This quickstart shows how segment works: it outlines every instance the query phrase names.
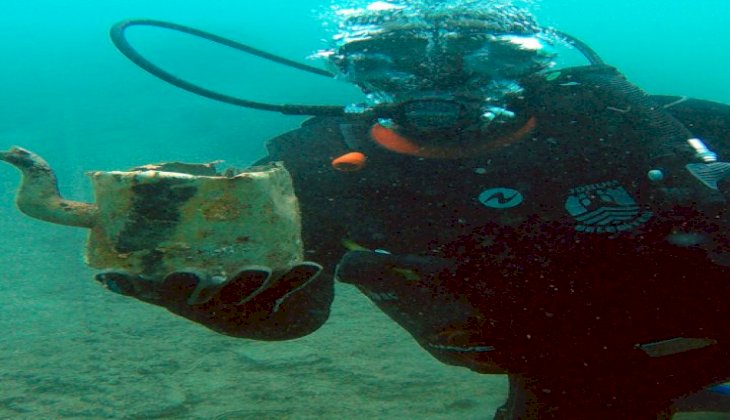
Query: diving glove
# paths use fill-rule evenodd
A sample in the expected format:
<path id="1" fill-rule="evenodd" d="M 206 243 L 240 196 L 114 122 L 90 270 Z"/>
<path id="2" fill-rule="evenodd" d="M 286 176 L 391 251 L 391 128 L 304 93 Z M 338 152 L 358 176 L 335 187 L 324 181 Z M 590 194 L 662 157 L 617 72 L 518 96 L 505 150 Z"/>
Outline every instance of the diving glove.
<path id="1" fill-rule="evenodd" d="M 97 274 L 96 280 L 113 292 L 133 297 L 148 302 L 164 306 L 185 304 L 191 306 L 213 303 L 224 305 L 243 305 L 255 299 L 281 303 L 288 297 L 305 287 L 318 276 L 322 269 L 321 265 L 311 262 L 304 262 L 294 266 L 287 271 L 276 275 L 266 266 L 250 266 L 243 269 L 235 275 L 228 278 L 206 275 L 193 270 L 173 272 L 166 276 L 161 282 L 119 271 L 108 271 Z M 277 304 L 271 308 L 277 310 Z"/>
<path id="2" fill-rule="evenodd" d="M 108 271 L 97 274 L 95 279 L 111 291 L 164 307 L 172 312 L 226 334 L 247 337 L 257 334 L 247 334 L 246 330 L 256 330 L 263 323 L 270 322 L 275 323 L 287 321 L 284 319 L 274 320 L 286 316 L 284 309 L 289 299 L 315 282 L 322 270 L 321 265 L 311 262 L 302 262 L 283 272 L 273 272 L 270 268 L 262 266 L 249 266 L 230 277 L 209 276 L 194 270 L 187 270 L 170 273 L 161 281 L 134 275 L 121 271 Z"/>

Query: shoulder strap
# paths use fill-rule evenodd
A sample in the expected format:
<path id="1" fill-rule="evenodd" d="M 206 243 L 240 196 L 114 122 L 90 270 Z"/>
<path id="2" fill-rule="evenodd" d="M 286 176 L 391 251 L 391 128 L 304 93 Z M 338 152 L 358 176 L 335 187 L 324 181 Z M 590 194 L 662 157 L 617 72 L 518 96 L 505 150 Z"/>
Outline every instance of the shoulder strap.
<path id="1" fill-rule="evenodd" d="M 689 127 L 696 136 L 701 138 L 723 158 L 730 159 L 730 105 L 716 102 L 685 97 L 664 95 L 652 95 L 652 99 L 662 108 L 668 112 L 687 127 Z"/>
<path id="2" fill-rule="evenodd" d="M 654 97 L 649 95 L 628 80 L 613 67 L 605 65 L 590 65 L 556 70 L 542 75 L 542 91 L 539 95 L 546 96 L 557 93 L 561 96 L 572 98 L 569 106 L 582 106 L 581 99 L 585 99 L 583 103 L 591 104 L 592 108 L 583 112 L 599 112 L 610 111 L 624 114 L 624 121 L 628 124 L 641 140 L 653 165 L 661 166 L 669 162 L 680 163 L 696 162 L 696 152 L 686 141 L 696 136 L 690 129 L 656 101 Z M 590 99 L 581 98 L 580 95 L 589 95 Z M 581 109 L 573 109 L 575 113 Z"/>

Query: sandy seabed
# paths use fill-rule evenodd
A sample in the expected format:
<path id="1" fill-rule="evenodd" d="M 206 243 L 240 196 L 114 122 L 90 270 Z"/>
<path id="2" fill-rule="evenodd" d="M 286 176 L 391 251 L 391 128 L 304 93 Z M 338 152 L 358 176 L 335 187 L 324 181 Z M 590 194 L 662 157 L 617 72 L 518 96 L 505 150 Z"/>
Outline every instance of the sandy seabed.
<path id="1" fill-rule="evenodd" d="M 410 337 L 351 286 L 339 284 L 331 318 L 325 326 L 308 337 L 286 342 L 258 342 L 219 335 L 158 308 L 110 293 L 91 280 L 94 272 L 83 265 L 84 230 L 55 226 L 20 217 L 14 208 L 0 204 L 0 262 L 5 272 L 0 284 L 0 327 L 3 335 L 0 350 L 0 418 L 36 419 L 41 418 L 300 419 L 490 419 L 506 397 L 506 377 L 499 375 L 480 375 L 461 368 L 442 365 L 418 347 Z M 729 418 L 712 415 L 684 414 L 674 418 L 691 419 Z"/>
<path id="2" fill-rule="evenodd" d="M 224 337 L 169 313 L 162 309 L 110 293 L 92 281 L 93 271 L 82 265 L 83 231 L 19 218 L 15 209 L 3 207 L 0 253 L 5 275 L 0 284 L 2 345 L 0 351 L 0 418 L 164 418 L 197 419 L 420 418 L 489 419 L 505 397 L 505 377 L 498 375 L 479 375 L 462 368 L 445 366 L 433 359 L 353 287 L 339 284 L 331 320 L 316 333 L 298 340 L 271 343 Z"/>

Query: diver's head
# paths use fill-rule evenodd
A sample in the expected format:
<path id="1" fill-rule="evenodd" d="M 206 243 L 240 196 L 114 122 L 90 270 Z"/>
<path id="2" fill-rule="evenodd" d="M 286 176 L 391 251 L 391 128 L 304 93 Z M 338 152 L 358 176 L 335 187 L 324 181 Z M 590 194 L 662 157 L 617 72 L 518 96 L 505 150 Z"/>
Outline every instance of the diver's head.
<path id="1" fill-rule="evenodd" d="M 407 135 L 483 132 L 520 120 L 511 106 L 522 91 L 521 79 L 552 66 L 553 58 L 550 34 L 538 25 L 528 10 L 511 5 L 507 0 L 394 1 L 390 2 L 378 1 L 358 7 L 337 10 L 339 32 L 335 35 L 333 48 L 323 52 L 338 76 L 359 86 L 366 94 L 371 108 L 379 111 L 381 122 Z"/>

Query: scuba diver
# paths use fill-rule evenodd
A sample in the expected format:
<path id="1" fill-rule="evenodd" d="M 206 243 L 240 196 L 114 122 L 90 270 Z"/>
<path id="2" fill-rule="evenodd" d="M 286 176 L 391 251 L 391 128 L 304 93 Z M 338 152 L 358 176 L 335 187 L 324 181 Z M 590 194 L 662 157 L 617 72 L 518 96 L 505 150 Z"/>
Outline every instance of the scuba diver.
<path id="1" fill-rule="evenodd" d="M 497 414 L 500 419 L 535 418 L 668 418 L 681 407 L 681 398 L 730 378 L 730 251 L 727 207 L 730 167 L 721 157 L 730 155 L 730 106 L 680 97 L 647 95 L 577 39 L 542 26 L 523 8 L 490 2 L 457 1 L 439 4 L 374 2 L 367 7 L 339 11 L 340 26 L 331 49 L 321 52 L 337 77 L 357 85 L 367 95 L 367 104 L 347 107 L 263 105 L 199 89 L 155 67 L 131 50 L 122 35 L 130 21 L 112 31 L 118 46 L 140 66 L 181 87 L 231 103 L 286 113 L 316 115 L 300 128 L 268 141 L 268 155 L 259 162 L 282 161 L 292 176 L 301 207 L 306 262 L 279 273 L 262 266 L 248 269 L 220 283 L 181 270 L 160 280 L 134 277 L 122 272 L 102 272 L 96 279 L 113 291 L 152 303 L 227 335 L 263 340 L 286 340 L 309 334 L 328 320 L 335 279 L 356 286 L 438 360 L 479 372 L 510 374 L 510 398 Z M 591 62 L 583 67 L 556 68 L 556 44 L 575 46 Z"/>

